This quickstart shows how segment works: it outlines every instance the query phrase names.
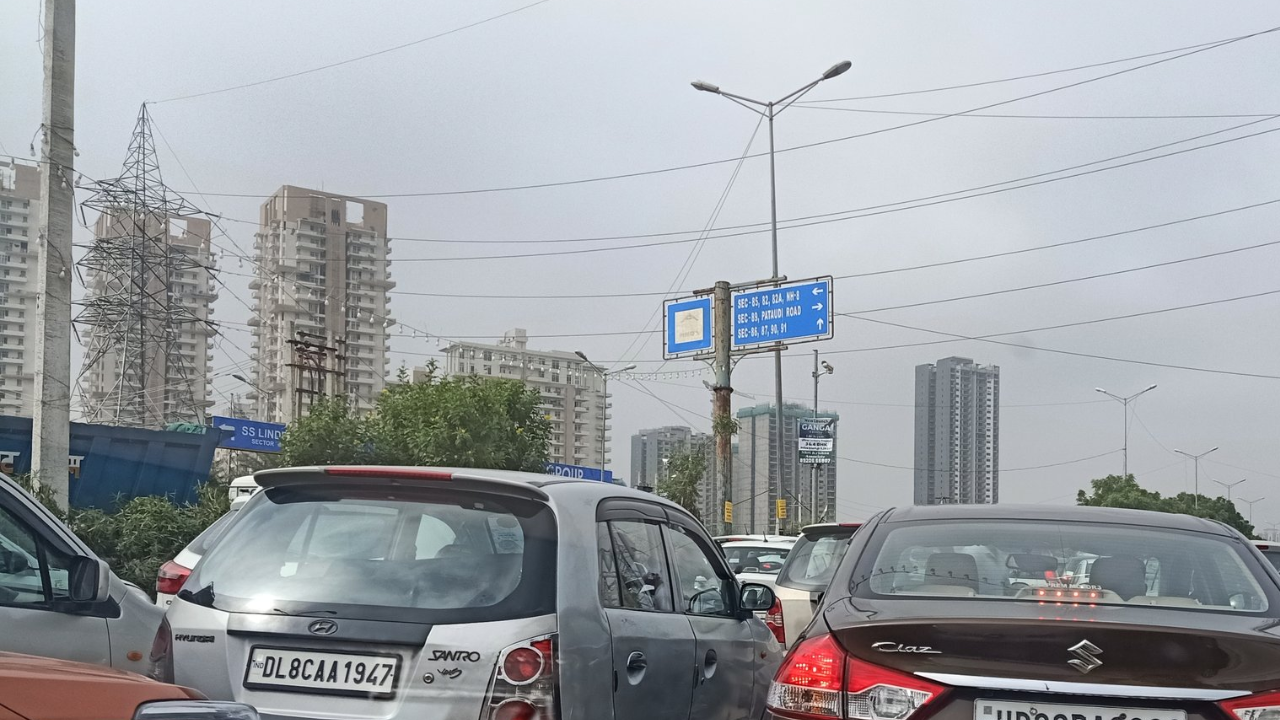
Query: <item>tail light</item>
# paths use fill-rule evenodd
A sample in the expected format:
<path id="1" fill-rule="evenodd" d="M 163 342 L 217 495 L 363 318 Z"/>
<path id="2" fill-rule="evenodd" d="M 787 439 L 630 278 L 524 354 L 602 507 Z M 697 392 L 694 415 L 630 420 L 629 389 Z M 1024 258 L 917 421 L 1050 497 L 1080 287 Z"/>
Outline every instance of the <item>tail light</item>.
<path id="1" fill-rule="evenodd" d="M 166 617 L 161 623 L 153 642 L 150 654 L 150 667 L 148 676 L 157 681 L 168 683 L 174 683 L 173 642 L 171 629 Z"/>
<path id="2" fill-rule="evenodd" d="M 522 642 L 504 649 L 499 657 L 489 695 L 489 720 L 557 720 L 559 716 L 559 686 L 556 659 L 556 635 L 552 634 Z"/>
<path id="3" fill-rule="evenodd" d="M 1224 701 L 1218 703 L 1221 708 L 1240 720 L 1280 720 L 1280 691 L 1272 691 Z"/>
<path id="4" fill-rule="evenodd" d="M 783 608 L 781 601 L 775 596 L 773 604 L 765 615 L 765 622 L 779 643 L 785 647 L 786 643 L 786 638 Z"/>
<path id="5" fill-rule="evenodd" d="M 190 574 L 192 570 L 173 561 L 168 561 L 162 565 L 159 570 L 156 582 L 156 590 L 157 594 L 176 595 Z"/>
<path id="6" fill-rule="evenodd" d="M 794 718 L 846 718 L 850 720 L 907 720 L 919 710 L 944 695 L 946 688 L 911 675 L 875 665 L 846 655 L 830 634 L 808 639 L 793 648 L 783 663 L 770 688 L 767 704 L 771 710 Z M 1280 720 L 1280 718 L 1242 718 L 1239 720 Z"/>

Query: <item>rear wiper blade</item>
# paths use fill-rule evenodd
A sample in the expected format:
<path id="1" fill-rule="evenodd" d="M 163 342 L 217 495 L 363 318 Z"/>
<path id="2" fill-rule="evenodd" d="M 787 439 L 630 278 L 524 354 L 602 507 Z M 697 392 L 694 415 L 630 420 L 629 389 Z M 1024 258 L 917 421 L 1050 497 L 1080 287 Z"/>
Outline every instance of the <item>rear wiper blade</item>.
<path id="1" fill-rule="evenodd" d="M 337 611 L 324 609 L 314 610 L 310 610 L 292 613 L 278 608 L 272 608 L 272 612 L 277 614 L 286 616 L 303 617 L 334 616 L 338 614 Z"/>

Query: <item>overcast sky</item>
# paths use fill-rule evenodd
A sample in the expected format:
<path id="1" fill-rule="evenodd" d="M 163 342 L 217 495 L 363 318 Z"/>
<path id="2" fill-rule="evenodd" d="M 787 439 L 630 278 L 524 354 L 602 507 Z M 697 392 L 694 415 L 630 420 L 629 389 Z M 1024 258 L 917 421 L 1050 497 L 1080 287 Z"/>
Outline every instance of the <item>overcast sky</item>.
<path id="1" fill-rule="evenodd" d="M 760 100 L 786 95 L 846 58 L 853 70 L 814 89 L 806 101 L 899 93 L 1049 72 L 1242 36 L 1280 25 L 1275 3 L 1138 2 L 830 2 L 553 0 L 447 36 L 315 73 L 204 97 L 162 101 L 285 75 L 408 43 L 525 6 L 532 0 L 373 3 L 303 2 L 80 2 L 78 19 L 76 125 L 79 171 L 97 179 L 118 173 L 141 102 L 152 101 L 165 179 L 196 205 L 228 218 L 217 248 L 225 283 L 216 318 L 229 322 L 215 358 L 217 400 L 243 390 L 228 374 L 249 368 L 248 278 L 253 266 L 234 257 L 251 249 L 260 199 L 286 183 L 360 196 L 505 187 L 623 174 L 739 157 L 758 128 L 755 114 L 688 84 L 698 78 Z M 1192 467 L 1171 451 L 1222 448 L 1202 464 L 1201 490 L 1247 477 L 1236 497 L 1266 497 L 1253 512 L 1260 528 L 1280 519 L 1280 457 L 1276 437 L 1280 380 L 1141 365 L 972 341 L 874 350 L 944 338 L 841 316 L 832 341 L 792 349 L 785 364 L 785 394 L 807 403 L 814 346 L 837 370 L 822 382 L 823 406 L 840 412 L 839 519 L 864 518 L 879 508 L 911 502 L 911 470 L 912 454 L 913 366 L 957 354 L 1002 368 L 1001 500 L 1068 504 L 1089 479 L 1121 470 L 1122 409 L 1093 388 L 1128 394 L 1158 382 L 1139 402 L 1131 430 L 1130 467 L 1143 485 L 1169 494 L 1192 489 Z M 496 338 L 512 326 L 526 328 L 536 349 L 580 350 L 612 365 L 634 360 L 643 372 L 698 371 L 697 362 L 663 362 L 659 336 L 626 334 L 658 327 L 660 295 L 583 299 L 483 299 L 458 295 L 663 293 L 769 276 L 768 233 L 535 259 L 447 260 L 480 255 L 553 252 L 696 238 L 696 234 L 578 243 L 515 243 L 702 230 L 734 174 L 734 162 L 626 179 L 506 192 L 387 199 L 397 291 L 445 296 L 393 295 L 392 310 L 408 337 L 393 338 L 393 364 L 423 365 L 442 345 L 412 333 Z M 1090 118 L 954 117 L 783 153 L 777 159 L 779 217 L 785 220 L 931 197 L 1090 163 L 1254 122 L 1251 126 L 1084 168 L 1090 170 L 1280 128 L 1266 117 L 1097 119 L 1101 116 L 1280 114 L 1280 32 L 1173 59 L 1179 53 L 976 87 L 791 107 L 776 122 L 779 149 L 920 122 L 929 117 L 834 110 L 955 113 L 1044 92 L 985 113 Z M 1265 134 L 1131 166 L 940 204 L 781 230 L 781 272 L 793 278 L 866 273 L 1079 240 L 1280 199 L 1280 134 Z M 1040 289 L 875 313 L 868 318 L 970 336 L 1017 332 L 1002 341 L 1122 359 L 1278 376 L 1277 295 L 1052 330 L 1026 331 L 1280 290 L 1280 246 L 1269 247 Z M 1276 241 L 1279 203 L 1151 230 L 990 260 L 836 281 L 836 310 L 855 312 L 1109 273 Z M 9 0 L 0 5 L 0 152 L 27 157 L 41 112 L 40 3 Z M 629 476 L 629 435 L 642 428 L 673 424 L 709 428 L 708 375 L 614 382 L 613 468 Z M 768 221 L 768 162 L 746 160 L 715 221 L 716 228 Z M 772 397 L 772 363 L 766 356 L 739 364 L 733 385 L 763 402 Z M 1162 59 L 1166 62 L 1046 93 Z M 768 149 L 762 127 L 750 151 Z M 474 241 L 446 245 L 407 238 Z"/>

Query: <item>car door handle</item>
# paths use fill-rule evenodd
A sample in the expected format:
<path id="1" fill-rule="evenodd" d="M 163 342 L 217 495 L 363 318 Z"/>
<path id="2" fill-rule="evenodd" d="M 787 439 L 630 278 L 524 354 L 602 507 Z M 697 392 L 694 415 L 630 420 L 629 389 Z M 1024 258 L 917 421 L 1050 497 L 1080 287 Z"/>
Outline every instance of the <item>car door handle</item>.
<path id="1" fill-rule="evenodd" d="M 644 671 L 647 667 L 647 660 L 643 653 L 637 651 L 631 653 L 628 657 L 626 666 L 628 671 L 634 673 Z"/>

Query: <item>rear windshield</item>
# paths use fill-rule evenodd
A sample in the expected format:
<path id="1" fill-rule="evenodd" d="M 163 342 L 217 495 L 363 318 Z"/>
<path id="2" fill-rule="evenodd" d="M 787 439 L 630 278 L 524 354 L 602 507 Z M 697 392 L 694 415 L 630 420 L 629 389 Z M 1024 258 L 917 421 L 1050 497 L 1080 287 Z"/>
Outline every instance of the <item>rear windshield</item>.
<path id="1" fill-rule="evenodd" d="M 725 556 L 732 570 L 736 573 L 753 573 L 774 574 L 778 573 L 789 552 L 788 549 L 746 546 L 722 548 Z"/>
<path id="2" fill-rule="evenodd" d="M 473 622 L 528 617 L 554 611 L 556 529 L 550 509 L 540 503 L 480 494 L 400 488 L 373 493 L 367 489 L 326 486 L 318 489 L 275 488 L 266 492 L 266 499 L 245 508 L 239 521 L 231 525 L 185 584 L 182 599 L 228 611 L 435 622 Z"/>
<path id="3" fill-rule="evenodd" d="M 778 577 L 777 584 L 790 588 L 805 591 L 824 592 L 850 543 L 854 531 L 851 527 L 850 531 L 811 537 L 803 534 L 793 547 Z"/>
<path id="4" fill-rule="evenodd" d="M 233 517 L 236 511 L 232 510 L 221 516 L 195 538 L 188 546 L 191 551 L 202 555 L 208 552 L 209 548 L 222 530 Z"/>
<path id="5" fill-rule="evenodd" d="M 980 521 L 887 524 L 854 576 L 854 593 L 859 596 L 925 596 L 998 600 L 1025 600 L 1048 602 L 1129 604 L 1224 611 L 1264 612 L 1269 602 L 1257 575 L 1264 570 L 1230 538 L 1207 534 L 1098 523 L 1057 523 L 988 520 Z"/>

